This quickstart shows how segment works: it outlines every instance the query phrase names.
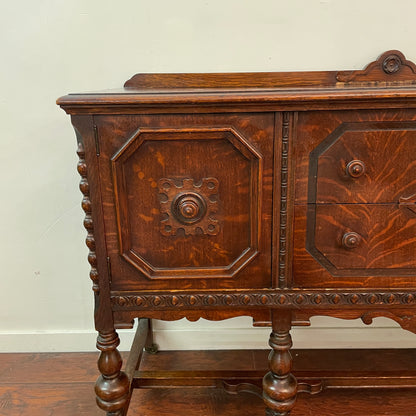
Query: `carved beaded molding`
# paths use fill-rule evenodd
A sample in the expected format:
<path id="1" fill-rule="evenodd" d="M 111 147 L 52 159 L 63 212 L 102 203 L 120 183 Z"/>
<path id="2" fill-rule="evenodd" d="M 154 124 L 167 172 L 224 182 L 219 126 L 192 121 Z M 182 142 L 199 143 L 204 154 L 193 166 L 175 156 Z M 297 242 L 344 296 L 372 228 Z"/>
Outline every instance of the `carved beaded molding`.
<path id="1" fill-rule="evenodd" d="M 78 143 L 77 154 L 79 158 L 77 169 L 81 177 L 81 179 L 79 187 L 83 195 L 82 203 L 82 207 L 85 213 L 84 226 L 87 231 L 86 244 L 89 249 L 88 260 L 91 266 L 90 277 L 93 283 L 93 291 L 97 293 L 99 292 L 99 285 L 98 283 L 99 279 L 97 267 L 97 259 L 95 251 L 95 241 L 93 233 L 94 229 L 92 217 L 91 201 L 89 195 L 89 186 L 87 176 L 87 165 L 85 159 L 85 152 L 80 133 L 76 131 Z"/>
<path id="2" fill-rule="evenodd" d="M 288 211 L 288 176 L 289 154 L 289 134 L 291 117 L 289 112 L 283 112 L 282 137 L 281 173 L 281 181 L 280 186 L 281 190 L 280 211 L 279 249 L 279 271 L 278 273 L 279 287 L 284 287 L 286 284 L 287 275 L 286 274 L 287 252 L 287 233 Z"/>
<path id="3" fill-rule="evenodd" d="M 347 292 L 291 291 L 269 291 L 238 293 L 218 293 L 214 292 L 199 294 L 153 294 L 131 295 L 114 295 L 110 298 L 114 309 L 155 310 L 181 308 L 196 309 L 217 307 L 221 308 L 234 307 L 254 307 L 279 308 L 296 307 L 327 308 L 344 306 L 379 307 L 383 305 L 416 305 L 416 291 L 410 292 L 395 292 L 391 291 L 379 292 Z"/>

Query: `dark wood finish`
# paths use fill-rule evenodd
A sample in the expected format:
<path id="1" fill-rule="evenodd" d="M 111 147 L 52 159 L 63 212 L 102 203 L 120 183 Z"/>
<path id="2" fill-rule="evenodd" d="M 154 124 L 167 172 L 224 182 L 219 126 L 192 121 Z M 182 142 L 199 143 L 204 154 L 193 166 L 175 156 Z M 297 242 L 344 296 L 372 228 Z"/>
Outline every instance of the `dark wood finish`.
<path id="1" fill-rule="evenodd" d="M 266 248 L 270 246 L 271 234 L 271 184 L 273 148 L 273 115 L 256 114 L 245 116 L 223 116 L 127 117 L 117 118 L 105 117 L 95 118 L 102 140 L 100 144 L 101 176 L 103 182 L 108 183 L 114 178 L 114 189 L 110 187 L 103 190 L 103 204 L 108 255 L 111 261 L 112 281 L 113 290 L 134 288 L 159 288 L 174 289 L 177 285 L 172 277 L 183 279 L 183 287 L 206 288 L 213 285 L 220 287 L 262 287 L 270 285 L 270 253 Z M 160 225 L 165 219 L 160 210 L 160 199 L 159 180 L 166 178 L 175 181 L 178 187 L 186 177 L 198 184 L 206 178 L 214 177 L 218 183 L 218 212 L 215 216 L 219 222 L 219 232 L 211 235 L 200 232 L 189 233 L 190 225 L 171 236 L 160 233 Z M 142 206 L 141 212 L 136 214 L 131 206 Z M 184 125 L 188 128 L 166 128 L 173 125 Z M 232 238 L 235 232 L 241 237 L 238 241 Z M 207 277 L 217 279 L 209 284 Z M 238 281 L 234 277 L 238 271 Z M 237 177 L 242 179 L 235 183 Z M 205 200 L 210 197 L 202 195 Z"/>
<path id="2" fill-rule="evenodd" d="M 119 91 L 63 96 L 58 102 L 71 116 L 76 131 L 87 240 L 96 305 L 94 322 L 99 333 L 98 348 L 102 351 L 98 366 L 102 375 L 96 385 L 99 406 L 114 416 L 125 415 L 133 387 L 160 386 L 172 379 L 176 385 L 217 385 L 220 381 L 230 392 L 247 391 L 259 394 L 258 383 L 244 374 L 192 372 L 160 376 L 137 369 L 143 346 L 151 347 L 151 332 L 142 320 L 126 375 L 122 370 L 115 327 L 131 327 L 134 318 L 173 320 L 181 318 L 219 320 L 242 315 L 252 316 L 256 325 L 272 325 L 270 371 L 264 378 L 263 394 L 269 415 L 290 415 L 298 391 L 317 392 L 323 387 L 319 379 L 301 379 L 298 385 L 291 373 L 290 329 L 293 324 L 307 325 L 311 316 L 324 315 L 347 319 L 361 318 L 367 324 L 376 316 L 385 316 L 416 333 L 416 259 L 416 66 L 397 51 L 388 51 L 361 71 L 292 73 L 186 74 L 136 74 Z"/>
<path id="3" fill-rule="evenodd" d="M 107 416 L 123 416 L 126 412 L 129 401 L 129 380 L 127 375 L 121 370 L 122 364 L 122 359 L 120 354 L 116 347 L 119 345 L 119 339 L 117 334 L 114 330 L 109 333 L 100 332 L 97 341 L 97 347 L 101 352 L 98 362 L 98 368 L 101 374 L 96 383 L 95 388 L 97 404 L 102 409 L 107 412 Z"/>
<path id="4" fill-rule="evenodd" d="M 270 370 L 265 376 L 263 380 L 263 399 L 267 407 L 266 411 L 266 415 L 271 416 L 284 416 L 289 415 L 295 404 L 298 387 L 297 381 L 292 372 L 291 374 L 293 362 L 290 350 L 292 346 L 292 340 L 289 332 L 292 324 L 292 317 L 290 311 L 282 311 L 281 313 L 277 312 L 273 313 L 272 328 L 272 332 L 269 340 L 269 344 L 272 349 L 269 356 L 269 366 Z"/>

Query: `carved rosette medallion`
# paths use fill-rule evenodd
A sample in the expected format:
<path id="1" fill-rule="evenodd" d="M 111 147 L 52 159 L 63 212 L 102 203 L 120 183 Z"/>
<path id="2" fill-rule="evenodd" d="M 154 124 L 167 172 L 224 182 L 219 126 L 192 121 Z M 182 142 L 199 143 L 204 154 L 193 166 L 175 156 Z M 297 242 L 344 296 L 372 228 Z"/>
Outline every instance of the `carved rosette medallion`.
<path id="1" fill-rule="evenodd" d="M 392 74 L 398 72 L 402 64 L 402 62 L 399 56 L 395 54 L 391 54 L 386 57 L 383 61 L 382 66 L 383 69 L 386 74 Z"/>
<path id="2" fill-rule="evenodd" d="M 220 230 L 220 226 L 219 222 L 215 217 L 217 210 L 217 197 L 219 185 L 217 178 L 210 177 L 202 179 L 201 183 L 195 183 L 193 179 L 189 178 L 181 179 L 173 179 L 163 178 L 159 180 L 159 195 L 161 216 L 160 231 L 164 236 L 175 236 L 180 229 L 187 235 L 195 235 L 199 234 L 212 235 L 217 235 Z"/>

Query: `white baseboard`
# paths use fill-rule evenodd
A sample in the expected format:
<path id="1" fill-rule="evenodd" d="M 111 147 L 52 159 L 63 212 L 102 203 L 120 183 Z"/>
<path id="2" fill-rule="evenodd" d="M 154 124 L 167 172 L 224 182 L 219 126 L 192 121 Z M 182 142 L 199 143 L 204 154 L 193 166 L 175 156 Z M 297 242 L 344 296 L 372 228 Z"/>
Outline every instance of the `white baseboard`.
<path id="1" fill-rule="evenodd" d="M 292 330 L 292 334 L 295 348 L 416 348 L 416 335 L 397 327 L 392 328 L 384 327 L 348 327 L 344 328 L 312 327 L 299 327 Z M 265 349 L 269 348 L 267 344 L 270 329 L 264 328 L 202 328 L 186 329 L 155 329 L 155 339 L 161 350 L 185 350 L 242 349 Z M 95 351 L 96 332 L 92 331 L 67 330 L 69 331 L 57 331 L 0 333 L 0 352 L 64 352 Z M 129 350 L 134 334 L 134 330 L 120 330 L 119 334 L 121 339 L 120 350 Z"/>

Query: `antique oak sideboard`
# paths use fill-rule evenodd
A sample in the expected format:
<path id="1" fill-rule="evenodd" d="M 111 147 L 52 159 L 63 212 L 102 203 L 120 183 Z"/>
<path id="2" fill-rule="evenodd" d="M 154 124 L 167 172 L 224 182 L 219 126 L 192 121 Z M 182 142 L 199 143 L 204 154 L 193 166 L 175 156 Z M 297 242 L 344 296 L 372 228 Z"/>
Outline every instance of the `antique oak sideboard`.
<path id="1" fill-rule="evenodd" d="M 269 371 L 264 377 L 262 388 L 267 415 L 290 415 L 298 391 L 313 391 L 315 387 L 298 382 L 291 372 L 291 325 L 306 324 L 311 316 L 324 315 L 347 319 L 360 318 L 367 324 L 376 316 L 388 316 L 406 329 L 416 333 L 416 75 L 416 66 L 397 51 L 387 51 L 363 70 L 335 72 L 192 74 L 137 74 L 127 81 L 121 90 L 68 95 L 57 102 L 71 116 L 77 137 L 83 208 L 95 302 L 95 318 L 100 354 L 98 365 L 101 375 L 96 383 L 97 404 L 111 416 L 126 415 L 133 387 L 147 385 L 135 376 L 143 349 L 152 345 L 151 319 L 174 320 L 182 318 L 219 320 L 244 315 L 252 317 L 255 325 L 271 325 Z M 115 329 L 129 327 L 139 317 L 138 331 L 124 372 L 118 348 L 119 339 Z"/>

